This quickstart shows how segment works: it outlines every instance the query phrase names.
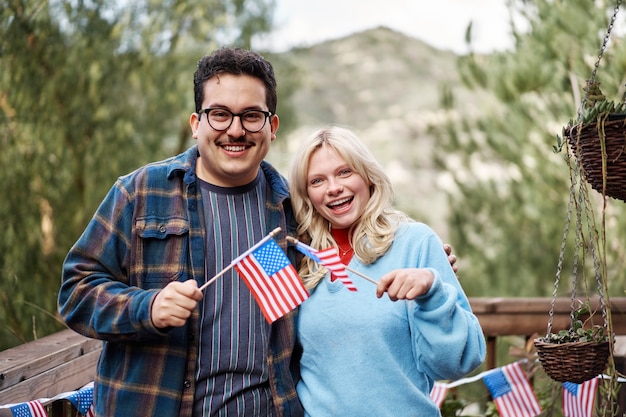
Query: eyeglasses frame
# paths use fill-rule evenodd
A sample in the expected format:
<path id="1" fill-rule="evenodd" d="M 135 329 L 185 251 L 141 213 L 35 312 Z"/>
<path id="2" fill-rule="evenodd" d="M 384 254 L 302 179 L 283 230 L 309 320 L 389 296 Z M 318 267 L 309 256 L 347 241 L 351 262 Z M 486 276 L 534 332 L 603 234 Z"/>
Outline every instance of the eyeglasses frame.
<path id="1" fill-rule="evenodd" d="M 260 131 L 264 128 L 267 123 L 268 118 L 274 115 L 272 112 L 263 110 L 255 109 L 250 109 L 239 113 L 235 113 L 227 109 L 219 107 L 212 107 L 201 109 L 198 113 L 198 118 L 199 122 L 203 113 L 207 115 L 207 122 L 211 128 L 217 131 L 222 132 L 228 130 L 231 126 L 233 122 L 235 117 L 239 117 L 241 125 L 247 132 L 252 133 L 256 133 Z M 208 113 L 213 110 L 219 110 L 227 112 L 231 114 L 231 119 L 229 125 L 225 128 L 221 129 L 217 129 L 211 125 Z M 242 116 L 251 111 L 263 113 L 265 117 L 263 125 L 257 130 L 253 131 L 245 129 Z"/>

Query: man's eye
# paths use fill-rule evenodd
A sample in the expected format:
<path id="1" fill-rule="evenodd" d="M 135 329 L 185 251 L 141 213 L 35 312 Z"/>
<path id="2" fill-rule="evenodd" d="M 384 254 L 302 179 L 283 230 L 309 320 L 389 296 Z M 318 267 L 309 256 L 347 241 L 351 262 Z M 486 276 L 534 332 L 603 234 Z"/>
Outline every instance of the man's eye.
<path id="1" fill-rule="evenodd" d="M 227 112 L 218 110 L 214 110 L 210 112 L 210 116 L 211 118 L 220 119 L 224 119 L 229 117 L 229 115 Z"/>
<path id="2" fill-rule="evenodd" d="M 260 113 L 254 112 L 250 112 L 252 113 L 245 113 L 244 116 L 245 120 L 253 122 L 258 120 L 262 118 L 263 115 Z"/>

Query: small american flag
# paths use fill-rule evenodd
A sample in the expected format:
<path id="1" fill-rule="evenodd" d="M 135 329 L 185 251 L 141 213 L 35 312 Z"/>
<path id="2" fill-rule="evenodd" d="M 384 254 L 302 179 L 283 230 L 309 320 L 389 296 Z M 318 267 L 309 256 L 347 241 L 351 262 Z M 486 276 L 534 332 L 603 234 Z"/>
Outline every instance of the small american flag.
<path id="1" fill-rule="evenodd" d="M 439 382 L 435 382 L 433 387 L 430 393 L 430 397 L 437 406 L 440 409 L 447 395 L 448 389 L 447 385 Z"/>
<path id="2" fill-rule="evenodd" d="M 39 400 L 34 400 L 27 402 L 23 403 L 10 407 L 11 412 L 14 417 L 47 417 L 47 414 L 43 405 Z"/>
<path id="3" fill-rule="evenodd" d="M 236 260 L 235 267 L 252 293 L 261 309 L 267 321 L 271 323 L 293 310 L 310 296 L 295 269 L 281 248 L 274 240 L 270 238 L 248 253 Z"/>
<path id="4" fill-rule="evenodd" d="M 316 262 L 326 267 L 331 273 L 331 280 L 338 279 L 351 291 L 357 291 L 357 289 L 348 276 L 346 266 L 342 263 L 336 248 L 332 247 L 318 251 L 307 245 L 299 241 L 296 241 L 296 248 L 301 252 L 312 259 Z"/>
<path id="5" fill-rule="evenodd" d="M 67 398 L 75 407 L 81 415 L 89 417 L 93 416 L 92 406 L 93 404 L 93 395 L 94 387 L 92 382 L 79 390 L 72 393 Z"/>
<path id="6" fill-rule="evenodd" d="M 566 417 L 592 417 L 595 402 L 596 390 L 600 379 L 596 377 L 580 384 L 569 382 L 563 382 L 562 395 L 562 402 L 563 412 Z"/>
<path id="7" fill-rule="evenodd" d="M 496 369 L 484 376 L 483 380 L 491 393 L 493 399 L 500 416 L 505 417 L 535 417 L 541 412 L 541 408 L 533 391 L 518 361 L 500 368 Z"/>

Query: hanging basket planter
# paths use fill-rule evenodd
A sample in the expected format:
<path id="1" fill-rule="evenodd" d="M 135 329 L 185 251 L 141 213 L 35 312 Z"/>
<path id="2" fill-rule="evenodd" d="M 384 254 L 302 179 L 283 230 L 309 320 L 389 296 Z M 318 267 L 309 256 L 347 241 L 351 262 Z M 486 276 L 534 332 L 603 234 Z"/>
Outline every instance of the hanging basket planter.
<path id="1" fill-rule="evenodd" d="M 561 382 L 571 382 L 580 384 L 604 372 L 606 368 L 611 351 L 611 347 L 606 330 L 606 325 L 592 324 L 593 315 L 589 301 L 585 302 L 579 301 L 580 306 L 571 313 L 571 328 L 552 333 L 551 320 L 548 325 L 548 331 L 545 337 L 537 338 L 533 341 L 541 364 L 546 374 L 556 381 Z M 553 317 L 553 308 L 550 313 Z"/>
<path id="2" fill-rule="evenodd" d="M 556 344 L 547 342 L 541 339 L 535 339 L 534 343 L 543 369 L 553 380 L 560 382 L 571 382 L 579 384 L 591 379 L 604 372 L 606 368 L 610 352 L 608 341 L 602 342 L 573 342 Z"/>
<path id="3" fill-rule="evenodd" d="M 584 171 L 584 177 L 594 190 L 602 194 L 619 200 L 626 201 L 626 113 L 611 113 L 603 115 L 598 115 L 595 122 L 581 123 L 565 127 L 563 133 Z M 606 186 L 603 182 L 606 177 Z"/>

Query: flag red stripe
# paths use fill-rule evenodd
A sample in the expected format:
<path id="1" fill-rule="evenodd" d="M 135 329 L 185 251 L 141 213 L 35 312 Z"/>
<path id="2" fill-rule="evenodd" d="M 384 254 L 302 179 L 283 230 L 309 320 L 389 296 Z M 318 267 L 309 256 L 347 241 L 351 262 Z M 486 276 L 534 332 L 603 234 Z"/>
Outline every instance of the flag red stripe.
<path id="1" fill-rule="evenodd" d="M 509 381 L 512 388 L 510 392 L 494 400 L 499 412 L 502 416 L 525 417 L 533 417 L 541 412 L 535 395 L 518 362 L 503 367 L 502 371 Z"/>
<path id="2" fill-rule="evenodd" d="M 280 308 L 273 302 L 264 282 L 263 283 L 265 274 L 259 271 L 254 264 L 251 262 L 250 257 L 245 257 L 241 262 L 236 265 L 237 269 L 241 274 L 261 309 L 264 315 L 269 322 L 273 322 L 280 317 Z"/>
<path id="3" fill-rule="evenodd" d="M 276 320 L 295 308 L 308 298 L 309 294 L 304 287 L 294 267 L 289 263 L 270 277 L 253 252 L 239 261 L 235 266 L 258 303 L 261 310 L 266 318 L 270 323 Z"/>
<path id="4" fill-rule="evenodd" d="M 434 403 L 440 408 L 442 404 L 446 397 L 448 390 L 447 386 L 441 383 L 435 382 L 435 383 L 430 393 L 430 396 Z"/>
<path id="5" fill-rule="evenodd" d="M 341 261 L 336 248 L 331 247 L 326 249 L 316 252 L 316 256 L 318 256 L 324 266 L 331 271 L 331 273 L 343 283 L 351 291 L 357 291 L 356 287 L 349 277 L 345 265 Z"/>
<path id="6" fill-rule="evenodd" d="M 297 289 L 294 285 L 293 281 L 294 277 L 292 273 L 293 272 L 286 268 L 277 273 L 276 276 L 279 286 L 280 291 L 284 294 L 285 300 L 289 302 L 292 309 L 296 308 L 300 304 L 307 298 L 306 295 L 300 294 L 297 291 Z"/>
<path id="7" fill-rule="evenodd" d="M 273 321 L 280 317 L 284 314 L 289 311 L 288 306 L 286 306 L 281 298 L 276 296 L 275 289 L 273 288 L 271 278 L 266 273 L 264 269 L 259 265 L 254 257 L 250 256 L 244 261 L 248 263 L 254 272 L 255 284 L 258 285 L 260 291 L 264 297 L 265 303 L 274 313 Z"/>
<path id="8" fill-rule="evenodd" d="M 579 385 L 578 394 L 576 395 L 572 394 L 568 389 L 564 388 L 562 390 L 562 406 L 564 415 L 568 417 L 592 417 L 595 401 L 595 397 L 597 386 L 599 382 L 599 378 L 596 377 Z"/>
<path id="9" fill-rule="evenodd" d="M 29 401 L 27 404 L 29 409 L 30 409 L 32 416 L 37 417 L 47 417 L 47 415 L 45 409 L 39 400 L 32 400 L 34 401 Z"/>
<path id="10" fill-rule="evenodd" d="M 280 271 L 269 277 L 260 265 L 256 264 L 256 260 L 253 256 L 249 261 L 254 263 L 255 267 L 260 269 L 259 274 L 259 281 L 262 285 L 262 287 L 269 295 L 269 299 L 276 307 L 279 312 L 283 315 L 297 306 L 290 304 L 288 299 L 284 295 L 279 285 L 277 278 L 280 273 Z"/>

